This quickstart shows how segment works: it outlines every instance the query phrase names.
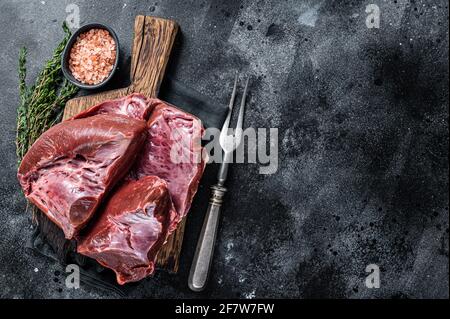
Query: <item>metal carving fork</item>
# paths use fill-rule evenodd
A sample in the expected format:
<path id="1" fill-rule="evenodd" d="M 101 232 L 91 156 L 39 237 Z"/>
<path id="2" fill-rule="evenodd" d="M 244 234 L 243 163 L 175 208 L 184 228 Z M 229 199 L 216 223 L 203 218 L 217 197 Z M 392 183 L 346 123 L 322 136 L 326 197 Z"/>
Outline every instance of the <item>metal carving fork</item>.
<path id="1" fill-rule="evenodd" d="M 244 111 L 249 80 L 247 78 L 241 102 L 236 128 L 234 134 L 229 135 L 228 132 L 235 98 L 237 89 L 238 75 L 236 75 L 232 94 L 229 105 L 229 110 L 220 134 L 219 142 L 223 152 L 222 162 L 218 174 L 218 181 L 216 185 L 211 186 L 212 193 L 210 199 L 208 208 L 200 235 L 197 245 L 188 280 L 188 285 L 191 290 L 196 291 L 201 291 L 205 288 L 208 278 L 209 270 L 212 260 L 220 211 L 224 196 L 227 190 L 224 186 L 227 176 L 229 163 L 232 161 L 234 150 L 240 145 L 242 138 Z"/>

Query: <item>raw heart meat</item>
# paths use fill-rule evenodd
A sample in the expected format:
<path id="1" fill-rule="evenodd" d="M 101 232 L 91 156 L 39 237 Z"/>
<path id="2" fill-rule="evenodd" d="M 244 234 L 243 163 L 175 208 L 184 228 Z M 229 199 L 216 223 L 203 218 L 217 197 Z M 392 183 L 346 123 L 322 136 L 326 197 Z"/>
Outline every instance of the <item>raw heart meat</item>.
<path id="1" fill-rule="evenodd" d="M 135 181 L 127 181 L 118 188 L 107 202 L 104 208 L 98 213 L 98 217 L 93 226 L 87 229 L 86 236 L 80 235 L 77 251 L 81 254 L 94 258 L 102 265 L 114 270 L 119 284 L 141 280 L 153 272 L 157 253 L 164 243 L 168 233 L 169 219 L 167 212 L 172 205 L 166 182 L 155 176 L 148 176 Z"/>
<path id="2" fill-rule="evenodd" d="M 157 100 L 148 121 L 148 136 L 143 151 L 132 170 L 131 175 L 138 179 L 150 175 L 155 175 L 167 181 L 169 190 L 176 210 L 176 215 L 171 216 L 170 233 L 174 230 L 179 222 L 188 212 L 206 164 L 202 157 L 201 137 L 204 131 L 200 120 L 193 116 L 161 101 Z"/>
<path id="3" fill-rule="evenodd" d="M 155 175 L 166 180 L 176 211 L 170 211 L 171 221 L 170 233 L 174 230 L 181 219 L 187 214 L 204 170 L 206 163 L 202 156 L 201 138 L 204 130 L 200 120 L 194 116 L 158 99 L 146 97 L 140 94 L 133 94 L 126 97 L 101 103 L 75 116 L 74 119 L 107 113 L 121 114 L 140 119 L 148 119 L 148 134 L 142 154 L 138 158 L 127 179 L 137 179 L 147 176 Z"/>
<path id="4" fill-rule="evenodd" d="M 139 119 L 147 119 L 147 135 L 143 150 L 129 173 L 122 183 L 110 196 L 98 219 L 93 222 L 80 237 L 77 251 L 81 254 L 94 258 L 101 264 L 114 270 L 119 284 L 140 280 L 153 273 L 157 254 L 168 237 L 176 228 L 181 219 L 187 214 L 196 191 L 206 163 L 202 158 L 201 138 L 203 134 L 203 128 L 199 119 L 158 99 L 147 99 L 138 93 L 127 97 L 101 103 L 74 117 L 74 122 L 78 118 L 93 116 L 97 114 L 120 114 Z"/>
<path id="5" fill-rule="evenodd" d="M 142 94 L 135 93 L 128 96 L 121 98 L 113 100 L 109 100 L 96 105 L 72 117 L 74 119 L 84 118 L 98 114 L 119 114 L 131 117 L 137 119 L 147 120 L 152 109 L 154 104 Z"/>
<path id="6" fill-rule="evenodd" d="M 57 225 L 63 230 L 67 239 L 73 238 L 81 228 L 85 226 L 96 210 L 100 202 L 116 182 L 126 174 L 133 163 L 146 138 L 146 122 L 125 116 L 101 114 L 83 119 L 62 122 L 49 129 L 33 144 L 23 159 L 18 171 L 18 178 L 27 198 L 36 205 Z"/>

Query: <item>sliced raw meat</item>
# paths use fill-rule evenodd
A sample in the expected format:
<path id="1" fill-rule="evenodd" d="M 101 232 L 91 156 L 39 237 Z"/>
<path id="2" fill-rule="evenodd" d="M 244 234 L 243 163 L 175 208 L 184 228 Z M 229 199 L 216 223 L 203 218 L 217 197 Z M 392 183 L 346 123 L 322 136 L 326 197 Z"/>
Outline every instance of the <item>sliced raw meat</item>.
<path id="1" fill-rule="evenodd" d="M 96 115 L 88 118 L 62 122 L 46 131 L 32 146 L 25 156 L 19 168 L 18 178 L 27 198 L 36 205 L 56 224 L 63 230 L 66 238 L 71 239 L 90 219 L 104 196 L 118 180 L 126 174 L 133 163 L 146 138 L 146 125 L 144 121 L 118 115 Z"/>
<path id="2" fill-rule="evenodd" d="M 169 219 L 167 213 L 172 204 L 166 182 L 155 176 L 148 176 L 136 181 L 128 181 L 119 187 L 109 199 L 102 211 L 98 213 L 98 217 L 93 226 L 88 228 L 85 235 L 80 235 L 77 251 L 82 254 L 96 259 L 100 264 L 113 270 L 116 274 L 117 282 L 121 284 L 140 280 L 153 273 L 157 253 L 167 238 Z"/>
<path id="3" fill-rule="evenodd" d="M 114 100 L 106 101 L 87 110 L 75 116 L 74 118 L 86 117 L 100 113 L 106 113 L 123 114 L 131 117 L 148 119 L 148 137 L 143 151 L 127 179 L 137 179 L 144 176 L 155 175 L 167 181 L 169 189 L 176 211 L 171 212 L 172 225 L 170 231 L 174 230 L 177 224 L 187 213 L 197 189 L 206 164 L 202 157 L 201 137 L 204 131 L 200 120 L 194 116 L 158 99 L 151 98 L 147 99 L 142 94 L 133 94 L 126 97 Z"/>
<path id="4" fill-rule="evenodd" d="M 119 114 L 127 116 L 138 119 L 147 120 L 154 104 L 142 94 L 135 93 L 128 96 L 121 98 L 113 100 L 109 100 L 101 103 L 90 108 L 74 116 L 72 119 L 76 119 L 83 118 L 91 116 L 98 114 Z"/>
<path id="5" fill-rule="evenodd" d="M 204 131 L 200 120 L 194 116 L 158 100 L 148 120 L 148 136 L 142 153 L 132 170 L 131 175 L 138 179 L 150 175 L 155 175 L 167 181 L 170 194 L 177 213 L 171 216 L 170 233 L 174 230 L 179 221 L 187 214 L 197 189 L 206 164 L 202 156 L 201 138 Z"/>

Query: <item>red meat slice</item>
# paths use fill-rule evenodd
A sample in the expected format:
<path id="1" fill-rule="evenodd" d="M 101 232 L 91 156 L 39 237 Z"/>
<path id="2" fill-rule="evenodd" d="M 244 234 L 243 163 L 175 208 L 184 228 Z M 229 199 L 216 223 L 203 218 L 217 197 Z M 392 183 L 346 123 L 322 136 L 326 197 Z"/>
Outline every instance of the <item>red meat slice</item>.
<path id="1" fill-rule="evenodd" d="M 206 164 L 202 157 L 201 137 L 204 131 L 200 120 L 192 115 L 178 109 L 161 101 L 157 100 L 158 104 L 154 108 L 148 121 L 148 134 L 144 149 L 131 172 L 137 179 L 150 175 L 155 175 L 167 181 L 170 194 L 175 207 L 176 213 L 171 216 L 170 233 L 174 230 L 179 222 L 188 212 Z"/>
<path id="2" fill-rule="evenodd" d="M 140 280 L 153 273 L 157 254 L 171 232 L 175 230 L 180 220 L 187 214 L 196 191 L 206 163 L 202 158 L 201 138 L 203 134 L 203 128 L 199 119 L 168 104 L 157 99 L 146 99 L 141 95 L 135 94 L 129 97 L 102 103 L 76 116 L 75 118 L 88 117 L 97 114 L 113 113 L 141 119 L 149 117 L 147 124 L 147 135 L 143 150 L 128 175 L 112 193 L 97 220 L 93 220 L 92 224 L 79 239 L 78 248 L 79 253 L 93 258 L 103 265 L 114 270 L 119 284 Z"/>
<path id="3" fill-rule="evenodd" d="M 143 150 L 127 179 L 138 179 L 144 176 L 155 175 L 164 179 L 168 184 L 170 194 L 176 210 L 170 212 L 172 222 L 170 232 L 174 230 L 181 219 L 187 214 L 204 170 L 206 163 L 202 158 L 201 138 L 204 130 L 200 120 L 194 116 L 158 99 L 148 98 L 140 94 L 133 94 L 126 97 L 101 103 L 75 116 L 74 118 L 86 117 L 101 113 L 123 114 L 132 117 L 142 119 L 148 119 L 148 136 Z"/>
<path id="4" fill-rule="evenodd" d="M 18 178 L 27 198 L 36 205 L 57 225 L 63 230 L 66 238 L 71 239 L 88 221 L 92 216 L 103 198 L 117 181 L 125 175 L 134 161 L 146 138 L 146 122 L 128 117 L 115 115 L 96 115 L 88 118 L 62 122 L 49 129 L 34 143 L 23 159 L 18 171 Z"/>
<path id="5" fill-rule="evenodd" d="M 86 237 L 80 236 L 77 251 L 81 254 L 94 258 L 102 265 L 111 269 L 116 273 L 117 283 L 122 284 L 140 280 L 153 273 L 157 253 L 164 243 L 167 236 L 169 219 L 167 213 L 172 204 L 166 182 L 155 176 L 148 176 L 135 181 L 127 181 L 116 190 L 100 213 L 92 228 L 88 229 Z"/>
<path id="6" fill-rule="evenodd" d="M 152 109 L 153 105 L 150 100 L 141 94 L 135 93 L 128 96 L 122 98 L 111 100 L 105 101 L 86 110 L 72 117 L 72 119 L 76 119 L 89 117 L 98 114 L 118 114 L 123 115 L 137 119 L 147 120 Z"/>

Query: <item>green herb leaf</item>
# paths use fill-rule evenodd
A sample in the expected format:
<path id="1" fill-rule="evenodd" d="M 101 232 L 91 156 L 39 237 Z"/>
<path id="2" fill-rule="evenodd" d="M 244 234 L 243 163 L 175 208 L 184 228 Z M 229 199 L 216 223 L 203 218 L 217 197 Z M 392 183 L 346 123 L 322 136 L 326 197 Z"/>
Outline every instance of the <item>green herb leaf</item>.
<path id="1" fill-rule="evenodd" d="M 22 48 L 19 53 L 19 67 L 18 71 L 19 81 L 19 92 L 20 100 L 17 112 L 17 133 L 16 138 L 17 154 L 19 163 L 30 147 L 40 135 L 52 126 L 61 121 L 63 108 L 66 102 L 78 92 L 78 88 L 65 79 L 61 71 L 61 55 L 71 35 L 70 30 L 64 22 L 62 27 L 64 31 L 65 35 L 63 39 L 55 49 L 51 59 L 47 61 L 43 68 L 40 72 L 35 83 L 32 87 L 27 88 L 25 81 L 26 77 L 26 56 L 27 52 L 26 48 Z"/>

